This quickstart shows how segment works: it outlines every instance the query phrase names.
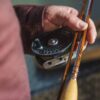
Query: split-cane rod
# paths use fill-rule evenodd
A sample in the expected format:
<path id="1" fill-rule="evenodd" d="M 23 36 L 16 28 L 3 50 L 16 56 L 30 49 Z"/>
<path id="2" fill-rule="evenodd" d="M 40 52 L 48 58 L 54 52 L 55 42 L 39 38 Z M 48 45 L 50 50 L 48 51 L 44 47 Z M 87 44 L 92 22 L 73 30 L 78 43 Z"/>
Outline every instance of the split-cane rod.
<path id="1" fill-rule="evenodd" d="M 71 77 L 68 83 L 66 83 L 68 71 L 70 66 L 74 50 L 77 40 L 77 38 L 80 33 L 78 35 L 78 32 L 76 32 L 74 38 L 72 46 L 68 60 L 68 62 L 66 66 L 64 74 L 62 83 L 61 87 L 57 100 L 78 100 L 78 92 L 77 79 L 79 68 L 81 60 L 81 59 L 83 52 L 83 48 L 85 44 L 86 40 L 86 38 L 87 30 L 86 30 L 84 31 L 83 31 L 81 36 L 80 39 L 79 44 L 78 42 L 78 47 L 76 51 L 77 52 L 77 56 L 76 56 L 74 65 Z M 88 23 L 91 13 L 92 9 L 93 3 L 94 0 L 83 0 L 83 4 L 81 12 L 79 17 L 84 21 Z"/>

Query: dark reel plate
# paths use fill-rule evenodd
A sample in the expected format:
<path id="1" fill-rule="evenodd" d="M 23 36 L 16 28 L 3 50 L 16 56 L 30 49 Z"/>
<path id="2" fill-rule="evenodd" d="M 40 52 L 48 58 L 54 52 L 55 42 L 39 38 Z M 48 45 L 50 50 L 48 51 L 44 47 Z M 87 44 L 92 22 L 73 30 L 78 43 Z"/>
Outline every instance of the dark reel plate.
<path id="1" fill-rule="evenodd" d="M 65 63 L 66 61 L 67 63 L 68 55 L 68 54 L 70 50 L 72 44 L 73 38 L 74 37 L 72 33 L 73 32 L 70 32 L 65 29 L 60 29 L 50 32 L 41 33 L 41 35 L 39 35 L 33 39 L 32 46 L 33 55 L 34 53 L 37 60 L 41 67 L 42 68 L 46 69 L 55 68 L 55 66 L 61 65 Z"/>
<path id="2" fill-rule="evenodd" d="M 34 39 L 32 43 L 32 49 L 33 53 L 39 56 L 55 56 L 60 55 L 64 53 L 69 51 L 70 48 L 72 43 L 73 37 L 72 33 L 70 33 L 66 30 L 64 29 L 62 30 L 60 29 L 52 32 L 44 33 L 40 33 L 43 34 L 39 36 Z"/>

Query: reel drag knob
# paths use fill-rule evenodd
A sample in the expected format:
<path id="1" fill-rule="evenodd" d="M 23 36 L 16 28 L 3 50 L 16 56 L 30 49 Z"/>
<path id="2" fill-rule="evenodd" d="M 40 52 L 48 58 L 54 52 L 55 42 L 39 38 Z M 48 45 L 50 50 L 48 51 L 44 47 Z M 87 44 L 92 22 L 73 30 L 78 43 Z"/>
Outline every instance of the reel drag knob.
<path id="1" fill-rule="evenodd" d="M 53 38 L 49 40 L 48 43 L 49 46 L 53 46 L 58 45 L 59 41 L 57 40 L 59 39 Z"/>

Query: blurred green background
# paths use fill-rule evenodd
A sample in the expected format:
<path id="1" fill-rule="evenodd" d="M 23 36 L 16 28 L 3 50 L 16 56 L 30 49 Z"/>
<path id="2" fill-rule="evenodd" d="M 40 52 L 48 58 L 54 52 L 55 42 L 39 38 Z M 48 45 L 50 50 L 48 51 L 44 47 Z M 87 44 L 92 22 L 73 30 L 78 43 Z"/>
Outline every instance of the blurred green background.
<path id="1" fill-rule="evenodd" d="M 48 4 L 54 4 L 63 5 L 70 6 L 74 7 L 78 9 L 81 7 L 82 0 L 12 0 L 13 4 L 41 4 L 39 5 Z M 98 11 L 99 9 L 100 4 L 99 6 L 100 3 L 100 0 L 94 0 L 94 6 L 92 14 L 92 18 L 97 22 L 100 21 L 100 12 Z"/>
<path id="2" fill-rule="evenodd" d="M 20 4 L 20 3 L 23 4 L 23 3 L 26 4 L 33 4 L 31 3 L 40 4 L 72 4 L 76 3 L 76 0 L 13 0 L 13 3 Z M 80 0 L 78 0 L 78 1 L 79 1 Z"/>

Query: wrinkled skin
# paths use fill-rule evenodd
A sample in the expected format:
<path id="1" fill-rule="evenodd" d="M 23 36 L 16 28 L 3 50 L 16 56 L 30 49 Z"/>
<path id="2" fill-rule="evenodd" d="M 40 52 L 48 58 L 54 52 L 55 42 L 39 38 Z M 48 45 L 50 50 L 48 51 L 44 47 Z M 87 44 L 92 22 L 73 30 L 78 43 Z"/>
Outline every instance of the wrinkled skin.
<path id="1" fill-rule="evenodd" d="M 87 40 L 90 44 L 94 43 L 97 35 L 96 29 L 94 23 L 91 19 L 89 19 L 89 23 L 86 23 L 79 19 L 78 17 L 79 13 L 78 10 L 75 9 L 70 7 L 60 6 L 50 6 L 46 8 L 44 12 L 42 23 L 43 27 L 45 31 L 53 30 L 60 27 L 67 27 L 67 26 L 69 27 L 75 31 L 84 31 L 82 30 L 88 29 L 87 36 Z"/>

